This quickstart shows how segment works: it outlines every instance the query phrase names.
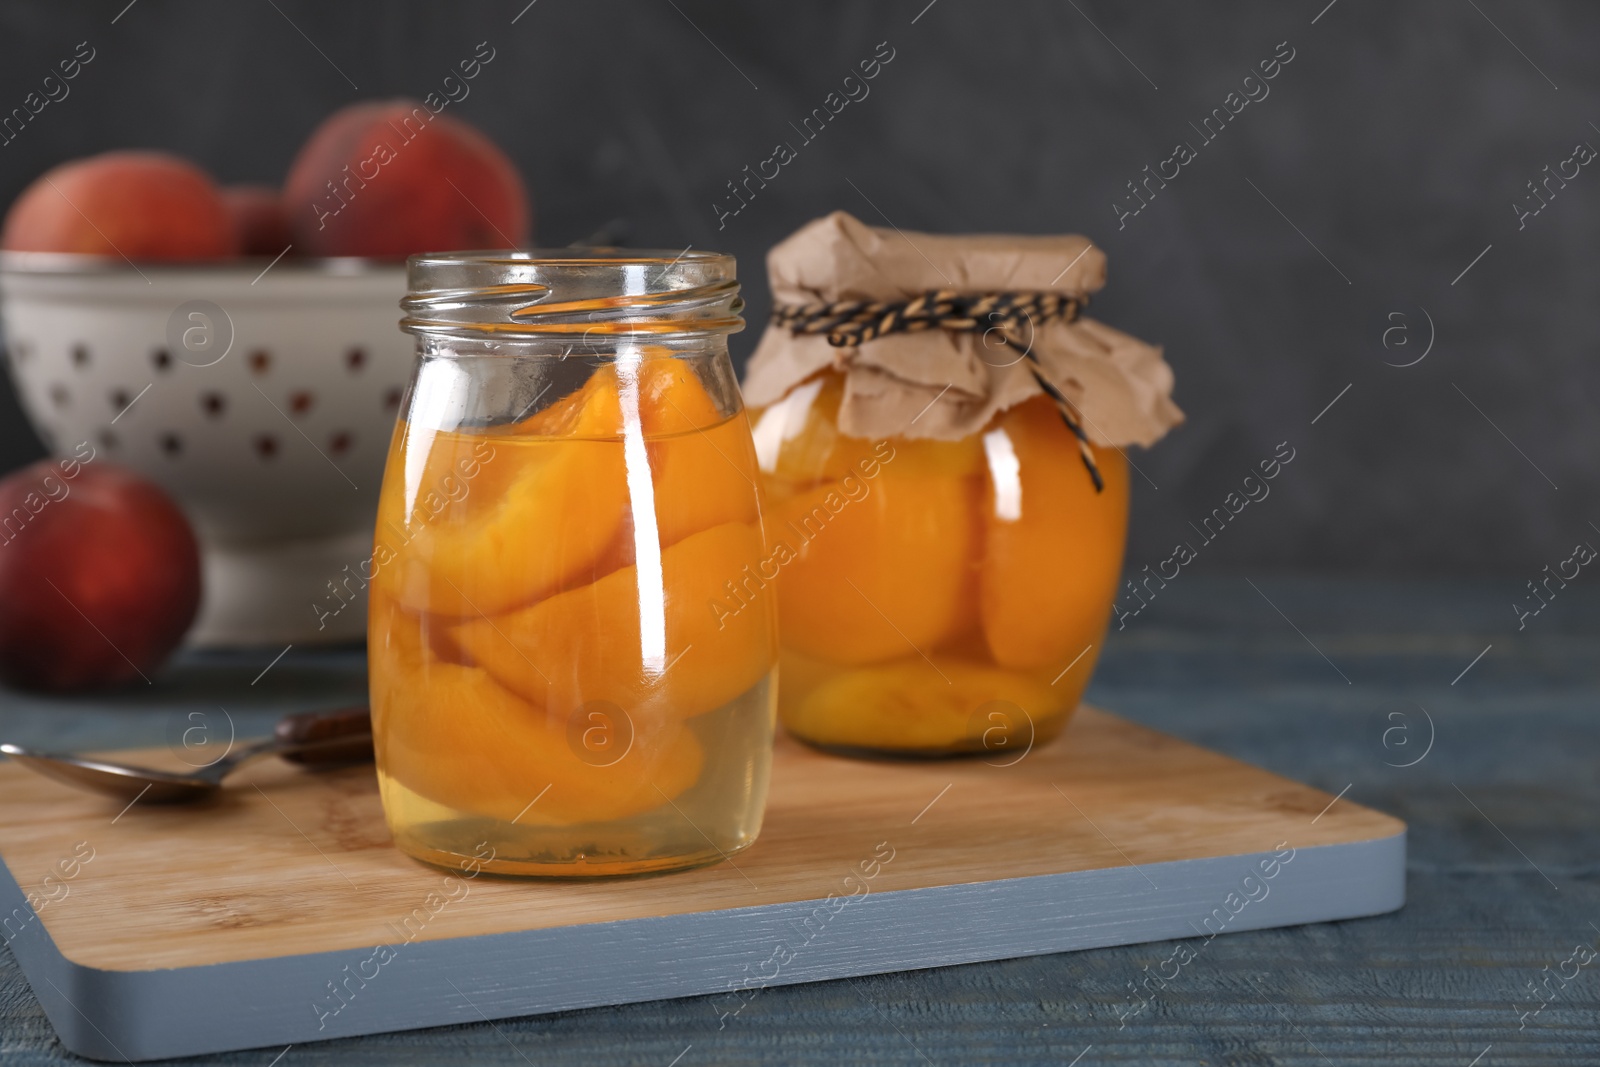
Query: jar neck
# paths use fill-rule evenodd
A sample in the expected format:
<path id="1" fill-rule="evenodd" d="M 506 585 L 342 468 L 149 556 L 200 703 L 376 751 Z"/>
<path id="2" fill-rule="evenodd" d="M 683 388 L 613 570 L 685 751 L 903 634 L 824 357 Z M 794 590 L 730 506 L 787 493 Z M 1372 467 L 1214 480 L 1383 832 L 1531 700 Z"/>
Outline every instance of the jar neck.
<path id="1" fill-rule="evenodd" d="M 589 334 L 585 335 L 507 334 L 484 335 L 470 330 L 417 333 L 417 354 L 425 359 L 446 358 L 537 358 L 581 361 L 596 365 L 606 363 L 628 364 L 652 358 L 729 357 L 727 334 L 707 331 L 684 331 L 668 336 Z"/>

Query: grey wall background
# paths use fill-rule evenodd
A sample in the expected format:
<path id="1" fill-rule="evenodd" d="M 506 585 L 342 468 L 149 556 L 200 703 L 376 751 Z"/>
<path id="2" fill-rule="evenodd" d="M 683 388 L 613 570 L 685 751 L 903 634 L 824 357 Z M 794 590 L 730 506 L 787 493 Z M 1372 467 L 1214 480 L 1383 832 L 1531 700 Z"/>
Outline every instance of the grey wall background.
<path id="1" fill-rule="evenodd" d="M 0 152 L 0 201 L 58 161 L 117 147 L 154 146 L 192 156 L 225 181 L 279 181 L 300 141 L 329 110 L 359 98 L 426 94 L 483 40 L 498 54 L 453 113 L 484 128 L 520 163 L 534 191 L 540 244 L 566 245 L 621 217 L 634 245 L 719 248 L 739 255 L 754 324 L 767 314 L 763 251 L 808 219 L 837 207 L 909 230 L 1083 232 L 1108 251 L 1112 277 L 1093 314 L 1166 347 L 1189 422 L 1138 462 L 1131 566 L 1155 562 L 1282 440 L 1297 450 L 1268 500 L 1252 506 L 1202 553 L 1205 566 L 1241 564 L 1416 573 L 1490 571 L 1531 576 L 1598 532 L 1600 366 L 1596 365 L 1600 168 L 1587 167 L 1520 231 L 1512 203 L 1583 140 L 1600 148 L 1600 4 L 1474 0 L 1217 2 L 899 0 L 885 4 L 672 2 L 328 3 L 270 0 L 220 4 L 111 0 L 97 4 L 9 3 L 0 11 L 0 111 L 9 111 L 82 39 L 98 52 L 71 90 Z M 891 65 L 745 209 L 719 230 L 713 204 L 742 167 L 759 161 L 882 40 L 896 50 Z M 1154 166 L 1213 108 L 1285 40 L 1296 58 L 1146 209 L 1119 228 L 1111 204 L 1146 164 Z M 0 469 L 14 468 L 41 453 L 6 386 L 0 388 Z M 734 340 L 741 360 L 754 344 L 754 328 Z"/>

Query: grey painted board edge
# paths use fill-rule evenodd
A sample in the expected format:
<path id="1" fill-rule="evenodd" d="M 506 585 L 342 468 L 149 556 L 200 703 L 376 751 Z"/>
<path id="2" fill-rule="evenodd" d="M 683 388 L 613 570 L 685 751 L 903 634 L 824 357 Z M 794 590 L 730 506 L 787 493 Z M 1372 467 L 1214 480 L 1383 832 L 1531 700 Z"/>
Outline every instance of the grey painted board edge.
<path id="1" fill-rule="evenodd" d="M 843 903 L 820 900 L 431 941 L 395 942 L 389 958 L 372 948 L 180 968 L 120 972 L 84 966 L 63 957 L 41 922 L 31 918 L 5 936 L 65 1048 L 96 1060 L 129 1061 L 201 1054 L 659 999 L 707 995 L 706 1032 L 738 1024 L 738 1013 L 761 987 L 1111 946 L 1197 937 L 1383 914 L 1405 902 L 1406 833 L 1386 838 L 1299 849 L 1268 878 L 1261 871 L 1276 853 L 1265 852 L 897 891 L 865 892 Z M 14 877 L 0 865 L 0 905 L 8 916 L 33 915 Z"/>

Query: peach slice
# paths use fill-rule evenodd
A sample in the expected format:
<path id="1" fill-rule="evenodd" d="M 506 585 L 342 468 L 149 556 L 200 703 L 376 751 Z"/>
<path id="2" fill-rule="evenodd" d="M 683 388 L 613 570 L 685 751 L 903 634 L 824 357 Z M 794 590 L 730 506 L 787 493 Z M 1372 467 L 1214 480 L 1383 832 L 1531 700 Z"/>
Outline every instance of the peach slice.
<path id="1" fill-rule="evenodd" d="M 667 357 L 647 357 L 634 369 L 625 364 L 610 364 L 592 377 L 584 389 L 606 388 L 615 397 L 619 384 L 634 374 L 638 383 L 640 426 L 646 442 L 660 545 L 665 548 L 693 533 L 727 522 L 755 522 L 758 516 L 755 463 L 748 439 L 748 422 L 742 413 L 723 415 L 688 361 Z M 557 410 L 573 401 L 570 396 L 534 418 L 544 432 L 560 432 L 573 421 L 569 410 Z M 621 406 L 613 401 L 616 435 L 622 436 Z M 624 545 L 622 563 L 632 562 L 629 546 Z"/>
<path id="2" fill-rule="evenodd" d="M 516 423 L 512 432 L 517 436 L 540 438 L 560 438 L 583 437 L 614 439 L 621 436 L 624 423 L 618 386 L 617 366 L 613 363 L 599 365 L 580 387 Z"/>
<path id="3" fill-rule="evenodd" d="M 629 505 L 622 447 L 610 441 L 576 440 L 537 443 L 505 438 L 496 443 L 493 465 L 506 464 L 516 472 L 496 501 L 461 518 L 443 517 L 414 524 L 410 539 L 399 551 L 392 580 L 396 594 L 406 608 L 459 617 L 500 612 L 593 576 L 598 561 L 615 540 Z M 381 531 L 389 515 L 380 513 Z"/>
<path id="4" fill-rule="evenodd" d="M 644 361 L 639 370 L 640 405 L 656 520 L 656 545 L 667 549 L 692 534 L 726 523 L 760 523 L 759 490 L 746 415 L 741 411 L 724 415 L 687 361 L 669 358 Z M 619 565 L 635 562 L 631 526 L 622 539 Z"/>
<path id="5" fill-rule="evenodd" d="M 739 418 L 723 418 L 691 367 L 676 358 L 651 358 L 635 365 L 610 363 L 599 368 L 582 387 L 519 423 L 512 433 L 437 432 L 425 438 L 410 430 L 387 474 L 379 520 L 380 539 L 402 544 L 389 584 L 406 608 L 457 617 L 499 613 L 594 579 L 627 561 L 625 521 L 632 511 L 627 454 L 620 440 L 630 416 L 646 440 L 661 438 L 652 455 L 655 506 L 664 545 L 720 522 L 756 519 L 754 482 L 737 465 L 751 465 Z M 411 450 L 426 450 L 414 499 L 406 500 L 407 472 L 417 461 Z M 476 479 L 452 478 L 451 472 L 485 452 Z M 422 487 L 463 483 L 458 496 L 423 493 Z M 442 506 L 418 510 L 419 504 L 442 500 Z M 636 416 L 623 410 L 636 404 Z"/>
<path id="6" fill-rule="evenodd" d="M 424 797 L 459 811 L 524 823 L 562 824 L 613 821 L 653 809 L 680 795 L 698 780 L 705 759 L 694 733 L 678 723 L 636 722 L 629 747 L 613 760 L 584 759 L 566 720 L 553 718 L 500 686 L 482 669 L 434 660 L 425 650 L 425 621 L 379 598 L 374 601 L 371 628 L 373 710 L 380 765 L 386 775 Z"/>
<path id="7" fill-rule="evenodd" d="M 788 547 L 795 555 L 778 577 L 783 642 L 801 652 L 844 664 L 860 664 L 901 657 L 918 649 L 927 653 L 971 624 L 975 613 L 976 491 L 971 478 L 890 477 L 886 472 L 876 479 L 826 484 L 775 502 L 769 535 L 778 553 Z"/>
<path id="8" fill-rule="evenodd" d="M 638 365 L 641 416 L 646 436 L 664 435 L 711 427 L 728 417 L 718 407 L 688 360 L 658 355 L 647 355 Z"/>
<path id="9" fill-rule="evenodd" d="M 1012 470 L 994 470 L 987 482 L 979 610 L 988 648 L 999 666 L 1026 668 L 1064 665 L 1088 646 L 1101 640 L 1118 587 L 1127 526 L 1129 489 L 1126 460 L 1115 448 L 1094 449 L 1094 456 L 1105 481 L 1104 492 L 1096 493 L 1073 437 L 1048 399 L 1040 396 L 1002 414 L 992 434 L 1001 434 L 1016 458 Z"/>
<path id="10" fill-rule="evenodd" d="M 541 437 L 595 436 L 613 439 L 622 437 L 627 422 L 622 401 L 623 386 L 637 381 L 639 426 L 644 436 L 655 437 L 708 428 L 726 419 L 688 361 L 665 355 L 646 355 L 638 361 L 607 362 L 599 366 L 582 386 L 516 424 L 517 433 Z"/>
<path id="11" fill-rule="evenodd" d="M 976 437 L 954 441 L 896 438 L 891 442 L 846 436 L 837 429 L 837 415 L 843 392 L 843 378 L 838 374 L 827 372 L 793 389 L 781 402 L 750 413 L 761 437 L 772 436 L 776 454 L 763 462 L 775 497 L 851 476 L 871 478 L 882 467 L 902 476 L 963 476 L 979 472 L 984 454 Z"/>
<path id="12" fill-rule="evenodd" d="M 750 689 L 771 671 L 776 658 L 775 599 L 764 581 L 745 583 L 736 599 L 730 592 L 748 568 L 757 573 L 763 561 L 763 540 L 759 526 L 728 522 L 691 535 L 660 553 L 660 584 L 640 582 L 640 567 L 628 565 L 591 583 L 505 615 L 461 622 L 452 633 L 461 648 L 506 688 L 529 701 L 542 704 L 553 718 L 562 720 L 582 703 L 607 700 L 623 708 L 636 724 L 687 719 L 717 709 Z"/>
<path id="13" fill-rule="evenodd" d="M 503 434 L 456 431 L 437 431 L 424 443 L 407 422 L 398 422 L 393 433 L 389 453 L 394 460 L 386 465 L 381 490 L 378 541 L 403 545 L 410 539 L 409 527 L 435 523 L 467 522 L 491 513 L 518 473 L 514 447 L 508 460 L 502 453 L 503 445 L 516 440 Z M 411 513 L 405 513 L 408 462 L 402 458 L 414 453 L 422 468 L 416 476 Z"/>
<path id="14" fill-rule="evenodd" d="M 655 508 L 661 546 L 671 546 L 689 535 L 725 523 L 755 523 L 759 517 L 757 475 L 746 417 L 741 412 L 709 429 L 695 430 L 646 442 L 654 483 Z"/>
<path id="15" fill-rule="evenodd" d="M 1058 730 L 1064 701 L 1046 684 L 1019 673 L 937 656 L 931 663 L 915 656 L 894 663 L 843 671 L 817 687 L 797 706 L 786 710 L 785 725 L 799 737 L 832 746 L 909 751 L 973 750 L 997 753 L 1013 747 L 1020 751 L 1027 741 Z"/>

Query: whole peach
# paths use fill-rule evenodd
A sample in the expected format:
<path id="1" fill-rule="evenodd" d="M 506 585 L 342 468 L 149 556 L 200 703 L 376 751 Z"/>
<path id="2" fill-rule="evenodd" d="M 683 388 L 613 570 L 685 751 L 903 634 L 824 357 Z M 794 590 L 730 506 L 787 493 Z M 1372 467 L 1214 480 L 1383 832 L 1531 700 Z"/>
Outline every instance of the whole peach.
<path id="1" fill-rule="evenodd" d="M 277 189 L 265 185 L 243 184 L 224 187 L 221 191 L 224 204 L 233 222 L 240 254 L 277 256 L 292 244 L 292 236 L 280 194 Z"/>
<path id="2" fill-rule="evenodd" d="M 531 210 L 522 180 L 512 162 L 480 131 L 412 100 L 358 103 L 334 113 L 315 130 L 293 162 L 283 191 L 297 250 L 308 255 L 388 258 L 428 251 L 515 247 L 528 241 Z"/>
<path id="3" fill-rule="evenodd" d="M 229 257 L 238 251 L 234 227 L 218 188 L 206 173 L 185 160 L 155 151 L 115 151 L 58 165 L 23 190 L 6 215 L 0 246 L 8 250 L 79 253 L 123 257 L 133 260 L 192 260 Z"/>
<path id="4" fill-rule="evenodd" d="M 0 680 L 20 688 L 65 692 L 147 678 L 175 648 L 194 619 L 200 602 L 201 576 L 198 544 L 183 514 L 160 488 L 129 470 L 96 459 L 93 447 L 84 443 L 72 457 L 41 461 L 0 479 Z"/>

